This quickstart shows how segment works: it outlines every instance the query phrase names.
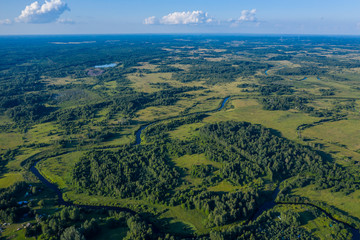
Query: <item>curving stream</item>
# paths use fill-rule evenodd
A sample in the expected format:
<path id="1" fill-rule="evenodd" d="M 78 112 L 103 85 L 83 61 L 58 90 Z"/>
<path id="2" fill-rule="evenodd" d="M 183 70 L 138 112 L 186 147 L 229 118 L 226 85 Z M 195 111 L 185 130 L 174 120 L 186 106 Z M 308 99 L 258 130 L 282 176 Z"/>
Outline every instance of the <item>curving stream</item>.
<path id="1" fill-rule="evenodd" d="M 64 200 L 62 193 L 58 186 L 49 182 L 38 170 L 36 166 L 39 161 L 30 168 L 30 171 L 45 185 L 54 191 L 55 191 L 58 197 L 58 201 L 59 205 L 69 206 L 73 206 L 96 210 L 98 209 L 113 210 L 126 212 L 130 213 L 134 215 L 138 213 L 128 208 L 107 206 L 101 206 L 85 205 L 77 204 L 70 202 Z M 271 201 L 265 202 L 254 214 L 249 220 L 248 222 L 255 220 L 258 217 L 264 212 L 272 208 L 277 205 L 282 204 L 305 205 L 312 206 L 323 212 L 332 220 L 336 222 L 341 223 L 351 229 L 353 236 L 353 240 L 360 240 L 360 234 L 359 230 L 344 222 L 340 221 L 336 219 L 331 215 L 319 207 L 315 205 L 308 203 L 280 203 L 274 202 L 280 190 L 277 187 L 273 192 Z M 165 119 L 163 120 L 155 121 L 147 124 L 141 127 L 135 132 L 136 138 L 135 146 L 141 144 L 141 135 L 142 131 L 152 124 L 169 119 Z M 189 116 L 194 114 L 205 113 L 210 113 L 219 111 L 223 109 L 230 98 L 231 97 L 226 97 L 218 108 L 214 110 L 207 111 L 188 114 L 180 117 Z M 180 234 L 184 237 L 196 237 L 190 234 L 185 236 L 185 235 Z"/>
<path id="2" fill-rule="evenodd" d="M 271 209 L 277 205 L 305 205 L 313 207 L 324 213 L 325 215 L 333 221 L 344 225 L 350 229 L 353 235 L 352 239 L 355 240 L 360 240 L 360 231 L 349 224 L 340 220 L 336 219 L 330 214 L 321 208 L 313 204 L 309 203 L 304 203 L 276 202 L 275 200 L 280 190 L 278 186 L 273 192 L 271 200 L 264 203 L 253 215 L 247 222 L 247 225 L 250 221 L 254 221 L 256 219 L 264 212 Z"/>
<path id="3" fill-rule="evenodd" d="M 172 117 L 170 118 L 169 118 L 152 122 L 145 125 L 141 127 L 137 130 L 135 134 L 136 138 L 135 145 L 137 145 L 141 144 L 141 135 L 142 131 L 148 127 L 149 126 L 153 124 L 158 123 L 158 122 L 167 120 L 175 118 L 176 117 Z M 218 108 L 214 110 L 207 111 L 201 112 L 192 113 L 181 116 L 182 117 L 184 117 L 196 114 L 203 113 L 209 113 L 219 111 L 223 109 L 225 105 L 228 101 L 230 98 L 231 97 L 226 97 L 222 102 L 219 108 Z"/>

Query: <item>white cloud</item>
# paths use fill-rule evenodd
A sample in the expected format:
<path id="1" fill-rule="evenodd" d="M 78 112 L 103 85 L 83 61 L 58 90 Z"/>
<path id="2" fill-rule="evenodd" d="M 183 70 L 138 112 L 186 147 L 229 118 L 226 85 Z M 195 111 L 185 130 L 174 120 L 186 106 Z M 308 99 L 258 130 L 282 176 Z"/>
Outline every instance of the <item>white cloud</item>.
<path id="1" fill-rule="evenodd" d="M 75 24 L 75 21 L 71 19 L 59 19 L 58 18 L 57 23 L 64 24 Z"/>
<path id="2" fill-rule="evenodd" d="M 174 12 L 162 17 L 162 18 L 159 23 L 166 24 L 197 24 L 208 23 L 212 22 L 212 18 L 208 17 L 208 13 L 205 13 L 201 11 L 195 11 L 191 12 L 190 11 L 186 12 Z"/>
<path id="3" fill-rule="evenodd" d="M 203 11 L 191 11 L 193 12 L 187 11 L 189 12 L 174 12 L 162 17 L 161 19 L 158 19 L 154 16 L 147 18 L 144 20 L 144 24 L 159 24 L 176 25 L 197 24 L 205 24 L 213 22 L 212 18 L 208 16 L 208 13 L 204 13 Z"/>
<path id="4" fill-rule="evenodd" d="M 235 19 L 223 20 L 218 20 L 211 17 L 209 15 L 207 12 L 200 11 L 174 12 L 160 18 L 153 16 L 144 19 L 143 23 L 147 25 L 161 24 L 168 25 L 185 25 L 206 24 L 219 25 L 235 27 L 241 24 L 246 23 L 250 23 L 255 24 L 257 27 L 260 23 L 256 16 L 257 9 L 251 9 L 249 10 L 241 10 L 241 16 Z"/>
<path id="5" fill-rule="evenodd" d="M 241 13 L 241 15 L 239 19 L 238 20 L 238 21 L 243 22 L 253 22 L 257 21 L 256 14 L 256 9 L 251 9 L 253 10 L 243 10 Z"/>
<path id="6" fill-rule="evenodd" d="M 258 23 L 258 21 L 256 17 L 256 9 L 253 9 L 249 10 L 242 10 L 241 15 L 238 19 L 232 19 L 228 20 L 232 23 L 232 26 L 237 26 L 237 25 L 242 23 L 249 22 Z"/>
<path id="7" fill-rule="evenodd" d="M 144 24 L 148 25 L 157 24 L 158 22 L 157 18 L 154 16 L 150 16 L 152 17 L 149 17 L 144 20 Z"/>
<path id="8" fill-rule="evenodd" d="M 45 0 L 44 4 L 40 5 L 38 1 L 36 1 L 29 5 L 25 7 L 25 9 L 21 12 L 20 16 L 15 19 L 17 22 L 32 23 L 47 23 L 56 22 L 59 18 L 61 14 L 68 10 L 70 11 L 70 10 L 66 3 L 62 2 L 62 0 L 51 0 L 49 1 Z"/>
<path id="9" fill-rule="evenodd" d="M 4 20 L 0 20 L 0 25 L 8 25 L 12 24 L 12 21 L 9 19 L 2 19 Z"/>

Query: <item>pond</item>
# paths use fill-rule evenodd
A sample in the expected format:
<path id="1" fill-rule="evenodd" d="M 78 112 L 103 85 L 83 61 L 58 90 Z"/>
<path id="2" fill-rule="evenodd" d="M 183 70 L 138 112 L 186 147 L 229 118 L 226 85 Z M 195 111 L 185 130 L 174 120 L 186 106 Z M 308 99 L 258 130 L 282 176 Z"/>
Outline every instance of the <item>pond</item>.
<path id="1" fill-rule="evenodd" d="M 117 64 L 115 63 L 109 63 L 111 64 L 97 65 L 93 67 L 95 68 L 109 68 L 117 66 Z"/>

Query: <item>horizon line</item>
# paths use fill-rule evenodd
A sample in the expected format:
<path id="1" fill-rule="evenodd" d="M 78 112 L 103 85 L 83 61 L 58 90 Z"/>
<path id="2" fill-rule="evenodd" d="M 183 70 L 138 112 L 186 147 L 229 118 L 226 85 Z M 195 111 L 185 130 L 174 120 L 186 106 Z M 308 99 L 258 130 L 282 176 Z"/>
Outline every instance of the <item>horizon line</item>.
<path id="1" fill-rule="evenodd" d="M 360 37 L 360 34 L 323 34 L 291 33 L 284 33 L 286 34 L 278 33 L 88 33 L 74 34 L 71 33 L 67 34 L 5 34 L 0 34 L 0 37 L 15 37 L 38 36 L 117 36 L 146 35 L 171 36 L 180 35 L 197 36 L 202 35 L 223 36 L 307 36 L 322 37 L 320 36 L 327 37 Z"/>

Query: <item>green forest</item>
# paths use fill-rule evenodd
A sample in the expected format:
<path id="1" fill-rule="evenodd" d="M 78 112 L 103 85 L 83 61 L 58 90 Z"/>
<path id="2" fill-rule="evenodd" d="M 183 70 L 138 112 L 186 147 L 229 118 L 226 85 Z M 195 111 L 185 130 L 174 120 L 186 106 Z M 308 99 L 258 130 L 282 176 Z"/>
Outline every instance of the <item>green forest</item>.
<path id="1" fill-rule="evenodd" d="M 360 123 L 360 39 L 312 36 L 292 37 L 263 36 L 169 35 L 85 35 L 75 36 L 0 37 L 0 239 L 49 239 L 53 240 L 88 239 L 197 239 L 201 240 L 242 239 L 358 239 L 360 235 Z"/>

